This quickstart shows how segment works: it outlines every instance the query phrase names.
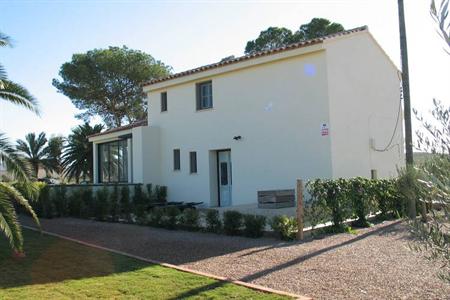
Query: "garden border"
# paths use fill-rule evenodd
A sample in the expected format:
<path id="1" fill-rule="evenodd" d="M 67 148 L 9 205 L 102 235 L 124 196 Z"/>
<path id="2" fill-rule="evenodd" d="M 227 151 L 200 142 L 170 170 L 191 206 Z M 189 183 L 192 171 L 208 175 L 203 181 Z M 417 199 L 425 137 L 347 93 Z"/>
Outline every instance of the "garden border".
<path id="1" fill-rule="evenodd" d="M 58 234 L 43 230 L 30 226 L 24 225 L 20 225 L 24 228 L 45 234 L 51 236 L 59 238 L 80 244 L 89 247 L 102 250 L 113 253 L 125 256 L 142 261 L 153 264 L 158 265 L 169 268 L 184 272 L 206 277 L 217 280 L 234 284 L 262 292 L 276 294 L 291 297 L 295 299 L 304 300 L 311 300 L 312 298 L 287 292 L 274 289 L 255 284 L 245 282 L 228 278 L 190 269 L 172 264 L 166 263 L 159 261 L 142 257 L 128 253 L 113 249 L 93 244 Z"/>

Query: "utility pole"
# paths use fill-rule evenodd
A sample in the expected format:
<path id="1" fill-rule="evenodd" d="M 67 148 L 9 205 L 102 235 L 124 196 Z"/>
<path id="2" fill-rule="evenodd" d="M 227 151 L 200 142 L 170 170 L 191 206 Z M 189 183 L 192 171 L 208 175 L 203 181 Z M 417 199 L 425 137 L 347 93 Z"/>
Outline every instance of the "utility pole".
<path id="1" fill-rule="evenodd" d="M 400 37 L 400 43 L 402 67 L 402 91 L 404 103 L 404 114 L 405 136 L 406 165 L 408 172 L 413 166 L 413 152 L 412 135 L 411 112 L 410 92 L 409 85 L 409 76 L 408 63 L 407 44 L 405 22 L 404 7 L 403 0 L 398 0 L 399 27 Z M 411 219 L 415 219 L 416 215 L 416 209 L 415 200 L 412 196 L 409 200 L 408 209 L 408 214 Z M 410 183 L 411 189 L 413 183 Z"/>

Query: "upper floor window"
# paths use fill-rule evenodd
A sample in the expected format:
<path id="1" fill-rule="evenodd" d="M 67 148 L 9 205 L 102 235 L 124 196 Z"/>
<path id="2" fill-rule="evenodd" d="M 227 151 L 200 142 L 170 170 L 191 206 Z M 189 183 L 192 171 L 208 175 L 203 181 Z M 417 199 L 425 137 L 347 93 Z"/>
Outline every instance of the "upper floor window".
<path id="1" fill-rule="evenodd" d="M 197 153 L 195 152 L 190 152 L 190 173 L 192 174 L 197 173 Z"/>
<path id="2" fill-rule="evenodd" d="M 162 92 L 161 95 L 161 112 L 163 112 L 167 111 L 167 92 Z"/>
<path id="3" fill-rule="evenodd" d="M 197 89 L 197 110 L 199 110 L 208 109 L 213 107 L 212 84 L 212 81 L 209 81 L 205 82 L 199 83 L 196 85 Z"/>

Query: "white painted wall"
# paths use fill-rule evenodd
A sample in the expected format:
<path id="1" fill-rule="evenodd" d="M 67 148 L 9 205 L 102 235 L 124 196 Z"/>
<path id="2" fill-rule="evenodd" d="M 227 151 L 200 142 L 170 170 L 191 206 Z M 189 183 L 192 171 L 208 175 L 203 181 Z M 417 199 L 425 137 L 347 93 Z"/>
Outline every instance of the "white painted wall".
<path id="1" fill-rule="evenodd" d="M 389 177 L 396 176 L 398 167 L 403 166 L 403 119 L 401 115 L 393 144 L 389 151 L 381 152 L 374 151 L 370 145 L 370 139 L 374 139 L 376 148 L 381 149 L 387 145 L 393 133 L 399 108 L 400 96 L 400 83 L 397 69 L 368 32 L 362 32 L 345 38 L 331 39 L 326 44 L 326 54 L 328 73 L 328 83 L 330 102 L 330 136 L 332 143 L 333 171 L 333 177 L 346 177 L 361 176 L 370 177 L 370 169 L 376 169 L 379 177 Z"/>
<path id="2" fill-rule="evenodd" d="M 258 190 L 284 189 L 294 189 L 296 178 L 330 177 L 331 171 L 330 140 L 320 135 L 320 123 L 328 122 L 327 79 L 324 51 L 319 51 L 314 53 L 293 57 L 274 63 L 268 63 L 238 71 L 213 76 L 149 92 L 149 124 L 160 129 L 161 156 L 160 183 L 168 186 L 168 199 L 176 201 L 202 201 L 207 204 L 216 204 L 217 198 L 213 198 L 216 192 L 215 162 L 213 150 L 224 149 L 231 149 L 233 184 L 232 196 L 234 205 L 256 203 Z M 196 111 L 195 83 L 212 79 L 214 108 L 206 111 Z M 189 151 L 197 151 L 198 174 L 189 174 Z M 177 148 L 181 149 L 181 171 L 173 171 L 173 151 Z M 160 94 L 167 90 L 168 111 L 160 113 Z M 243 140 L 235 141 L 233 137 L 241 134 Z M 312 65 L 315 71 L 310 76 Z"/>

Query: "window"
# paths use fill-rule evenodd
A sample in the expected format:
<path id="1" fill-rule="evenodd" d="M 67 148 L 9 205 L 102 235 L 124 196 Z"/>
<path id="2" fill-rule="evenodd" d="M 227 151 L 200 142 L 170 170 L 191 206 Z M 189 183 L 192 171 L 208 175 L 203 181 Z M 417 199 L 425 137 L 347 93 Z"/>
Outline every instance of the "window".
<path id="1" fill-rule="evenodd" d="M 161 95 L 161 112 L 163 112 L 167 111 L 167 92 L 162 92 Z"/>
<path id="2" fill-rule="evenodd" d="M 100 144 L 98 145 L 99 161 L 99 182 L 103 183 L 116 182 L 128 182 L 128 146 L 126 138 L 125 140 L 121 140 L 107 143 Z"/>
<path id="3" fill-rule="evenodd" d="M 201 110 L 211 108 L 213 107 L 212 85 L 212 81 L 206 81 L 208 82 L 198 83 L 196 87 L 197 89 L 197 110 Z"/>
<path id="4" fill-rule="evenodd" d="M 191 174 L 196 173 L 197 173 L 197 157 L 196 152 L 190 152 L 190 172 Z"/>
<path id="5" fill-rule="evenodd" d="M 180 149 L 174 149 L 173 152 L 173 156 L 174 170 L 180 170 Z"/>

